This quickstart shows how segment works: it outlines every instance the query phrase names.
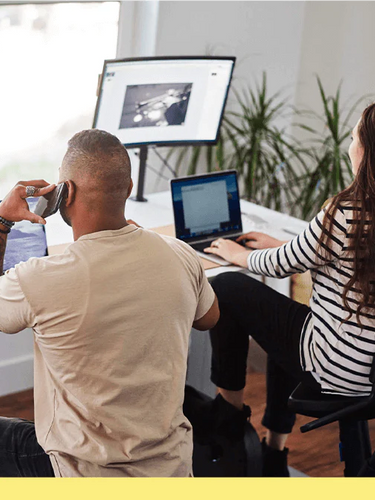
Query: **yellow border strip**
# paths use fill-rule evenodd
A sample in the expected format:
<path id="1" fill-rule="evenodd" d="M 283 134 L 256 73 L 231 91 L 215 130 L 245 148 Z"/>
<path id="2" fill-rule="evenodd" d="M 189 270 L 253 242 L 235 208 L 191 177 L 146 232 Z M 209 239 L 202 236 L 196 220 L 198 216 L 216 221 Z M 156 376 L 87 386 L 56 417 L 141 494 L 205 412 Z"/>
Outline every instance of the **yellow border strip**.
<path id="1" fill-rule="evenodd" d="M 90 478 L 52 479 L 26 479 L 0 479 L 0 494 L 2 499 L 17 500 L 115 500 L 119 499 L 140 500 L 245 500 L 261 500 L 265 499 L 290 500 L 354 500 L 359 497 L 368 497 L 375 488 L 375 478 L 287 478 L 281 479 L 239 478 L 235 479 L 223 478 L 214 479 L 206 478 L 181 479 L 175 478 L 158 478 L 142 479 L 138 478 L 110 479 Z"/>

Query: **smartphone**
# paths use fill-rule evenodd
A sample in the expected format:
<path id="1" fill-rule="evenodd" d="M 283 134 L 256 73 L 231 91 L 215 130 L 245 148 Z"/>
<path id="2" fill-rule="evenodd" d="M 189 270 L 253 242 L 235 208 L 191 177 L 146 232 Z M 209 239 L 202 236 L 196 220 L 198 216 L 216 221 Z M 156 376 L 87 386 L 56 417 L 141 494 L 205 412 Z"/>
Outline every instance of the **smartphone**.
<path id="1" fill-rule="evenodd" d="M 67 187 L 65 182 L 58 184 L 54 190 L 44 196 L 39 197 L 38 201 L 35 208 L 34 213 L 44 218 L 48 217 L 56 213 L 60 206 L 62 201 L 67 194 Z"/>

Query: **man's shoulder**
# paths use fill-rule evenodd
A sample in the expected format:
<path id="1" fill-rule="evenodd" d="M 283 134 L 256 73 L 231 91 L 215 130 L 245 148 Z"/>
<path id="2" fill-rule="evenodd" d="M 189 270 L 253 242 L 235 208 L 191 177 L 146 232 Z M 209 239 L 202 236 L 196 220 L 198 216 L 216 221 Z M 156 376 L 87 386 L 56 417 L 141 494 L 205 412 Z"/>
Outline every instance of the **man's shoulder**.
<path id="1" fill-rule="evenodd" d="M 167 243 L 169 247 L 174 253 L 180 266 L 182 266 L 190 277 L 192 279 L 195 281 L 201 279 L 204 273 L 203 267 L 200 259 L 195 250 L 190 246 L 184 242 L 173 237 L 164 236 L 163 239 Z"/>
<path id="2" fill-rule="evenodd" d="M 60 254 L 37 258 L 31 258 L 27 261 L 16 265 L 12 271 L 15 278 L 18 282 L 25 296 L 35 312 L 40 313 L 42 309 L 47 306 L 53 309 L 62 304 L 68 304 L 72 302 L 78 302 L 83 296 L 89 285 L 89 274 L 85 262 L 71 251 Z"/>
<path id="3" fill-rule="evenodd" d="M 195 251 L 191 246 L 184 242 L 174 237 L 168 236 L 161 236 L 164 240 L 169 246 L 169 247 L 179 255 L 183 256 L 190 260 L 199 261 L 199 257 Z"/>
<path id="4" fill-rule="evenodd" d="M 76 259 L 74 254 L 75 253 L 68 249 L 64 253 L 42 257 L 32 257 L 26 261 L 18 264 L 15 267 L 16 274 L 21 278 L 27 279 L 30 275 L 35 280 L 35 276 L 48 275 L 49 271 L 55 275 L 59 273 L 65 274 L 70 272 L 74 272 L 73 267 L 74 262 Z"/>
<path id="5" fill-rule="evenodd" d="M 141 232 L 142 236 L 148 240 L 147 244 L 151 244 L 152 240 L 156 245 L 161 244 L 168 248 L 178 255 L 186 258 L 192 260 L 199 260 L 199 259 L 195 251 L 189 245 L 173 236 L 164 235 L 148 229 L 141 228 Z M 141 244 L 145 244 L 143 240 Z"/>

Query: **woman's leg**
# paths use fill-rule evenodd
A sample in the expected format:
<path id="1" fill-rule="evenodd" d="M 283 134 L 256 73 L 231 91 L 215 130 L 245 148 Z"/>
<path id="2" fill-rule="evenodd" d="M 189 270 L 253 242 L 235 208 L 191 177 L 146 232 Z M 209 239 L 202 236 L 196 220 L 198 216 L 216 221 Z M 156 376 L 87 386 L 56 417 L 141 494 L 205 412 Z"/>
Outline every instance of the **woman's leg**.
<path id="1" fill-rule="evenodd" d="M 216 278 L 211 282 L 219 301 L 220 313 L 220 318 L 218 323 L 210 332 L 212 351 L 211 378 L 212 382 L 218 387 L 219 392 L 223 397 L 227 401 L 240 410 L 243 408 L 243 397 L 246 380 L 246 367 L 249 344 L 249 334 L 247 329 L 242 328 L 240 318 L 231 312 L 231 300 L 237 300 L 236 295 L 230 298 L 227 292 L 225 280 Z M 230 282 L 233 276 L 228 276 Z"/>
<path id="2" fill-rule="evenodd" d="M 214 279 L 212 285 L 218 297 L 221 315 L 218 323 L 211 332 L 213 354 L 211 379 L 218 386 L 223 398 L 238 408 L 243 402 L 243 390 L 246 380 L 246 366 L 249 336 L 253 337 L 269 355 L 267 375 L 267 407 L 263 421 L 268 430 L 266 443 L 278 449 L 283 449 L 287 435 L 291 432 L 296 416 L 287 409 L 287 402 L 290 394 L 301 379 L 314 379 L 308 374 L 304 374 L 300 366 L 299 355 L 299 340 L 303 324 L 309 312 L 309 308 L 290 299 L 261 283 L 241 273 L 224 273 Z"/>

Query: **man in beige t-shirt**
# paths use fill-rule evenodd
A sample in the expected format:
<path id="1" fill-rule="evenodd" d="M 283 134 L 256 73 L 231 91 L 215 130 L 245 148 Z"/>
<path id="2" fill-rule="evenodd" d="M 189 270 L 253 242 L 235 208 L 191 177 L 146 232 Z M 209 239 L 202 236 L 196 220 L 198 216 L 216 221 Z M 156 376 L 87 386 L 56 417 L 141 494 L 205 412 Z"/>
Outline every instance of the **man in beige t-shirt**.
<path id="1" fill-rule="evenodd" d="M 189 334 L 192 326 L 203 330 L 214 326 L 219 315 L 216 299 L 195 252 L 187 245 L 173 238 L 163 237 L 126 222 L 124 215 L 125 201 L 131 191 L 130 162 L 126 150 L 114 136 L 98 130 L 88 130 L 75 135 L 71 140 L 60 170 L 60 181 L 66 181 L 68 193 L 61 208 L 62 217 L 73 229 L 74 241 L 63 254 L 30 260 L 15 267 L 0 278 L 0 330 L 6 333 L 15 333 L 28 327 L 33 329 L 35 353 L 35 424 L 17 419 L 0 418 L 0 476 L 100 476 L 105 477 L 190 476 L 192 468 L 192 440 L 190 424 L 182 412 Z M 28 211 L 25 197 L 36 187 L 35 197 L 54 189 L 42 180 L 18 184 L 0 205 L 0 261 L 1 269 L 9 223 L 24 219 L 40 222 L 40 218 Z"/>

